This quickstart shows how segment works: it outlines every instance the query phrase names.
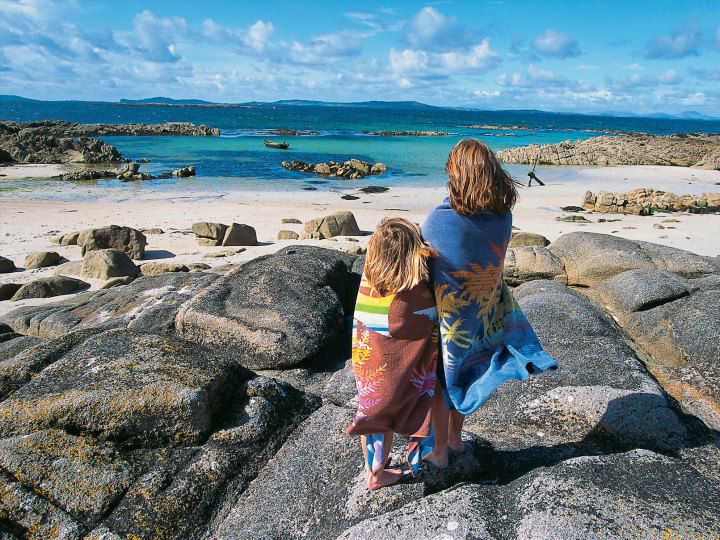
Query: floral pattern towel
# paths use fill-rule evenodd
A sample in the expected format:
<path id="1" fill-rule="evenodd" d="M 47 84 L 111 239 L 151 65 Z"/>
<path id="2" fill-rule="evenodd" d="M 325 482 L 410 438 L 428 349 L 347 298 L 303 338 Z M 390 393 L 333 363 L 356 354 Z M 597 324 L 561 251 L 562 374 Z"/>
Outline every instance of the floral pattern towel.
<path id="1" fill-rule="evenodd" d="M 439 371 L 441 385 L 448 405 L 466 415 L 475 411 L 503 382 L 513 379 L 525 380 L 531 375 L 557 366 L 556 361 L 543 350 L 536 335 L 503 279 L 503 268 L 505 255 L 512 228 L 512 215 L 486 212 L 471 216 L 458 215 L 447 199 L 432 211 L 422 228 L 423 238 L 439 252 L 439 256 L 431 260 L 432 277 L 439 316 L 442 358 L 442 367 Z"/>
<path id="2" fill-rule="evenodd" d="M 374 471 L 381 464 L 383 432 L 391 431 L 410 438 L 408 461 L 419 466 L 420 454 L 428 453 L 427 444 L 431 430 L 430 413 L 436 382 L 436 369 L 439 341 L 435 300 L 427 285 L 423 283 L 411 289 L 394 294 L 383 295 L 373 290 L 363 276 L 358 294 L 354 315 L 352 360 L 359 400 L 358 409 L 352 424 L 347 430 L 348 435 L 367 435 L 368 462 Z"/>

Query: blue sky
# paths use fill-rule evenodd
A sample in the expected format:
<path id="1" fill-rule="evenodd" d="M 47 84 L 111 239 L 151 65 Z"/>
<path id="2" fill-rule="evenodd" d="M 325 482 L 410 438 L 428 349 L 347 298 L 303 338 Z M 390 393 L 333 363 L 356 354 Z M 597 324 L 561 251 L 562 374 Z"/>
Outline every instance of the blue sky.
<path id="1" fill-rule="evenodd" d="M 421 1 L 209 1 L 18 1 L 0 0 L 0 92 L 42 99 L 112 100 L 156 96 L 230 102 L 254 100 L 313 99 L 332 101 L 391 100 L 416 100 L 432 104 L 496 109 L 519 108 L 585 112 L 630 111 L 639 113 L 695 111 L 720 116 L 720 0 L 674 1 Z"/>

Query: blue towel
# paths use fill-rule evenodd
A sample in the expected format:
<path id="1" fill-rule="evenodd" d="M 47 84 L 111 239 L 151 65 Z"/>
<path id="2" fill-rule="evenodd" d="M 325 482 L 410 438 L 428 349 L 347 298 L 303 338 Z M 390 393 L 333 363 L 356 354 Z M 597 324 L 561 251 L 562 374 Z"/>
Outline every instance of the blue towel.
<path id="1" fill-rule="evenodd" d="M 439 377 L 447 405 L 465 415 L 472 413 L 505 381 L 513 379 L 526 380 L 529 376 L 557 366 L 557 362 L 543 350 L 538 339 L 503 279 L 503 268 L 505 255 L 512 228 L 512 215 L 486 212 L 470 216 L 458 214 L 447 199 L 433 210 L 422 227 L 423 238 L 439 252 L 439 256 L 431 260 L 431 274 L 439 315 L 441 335 L 442 366 L 438 363 Z"/>

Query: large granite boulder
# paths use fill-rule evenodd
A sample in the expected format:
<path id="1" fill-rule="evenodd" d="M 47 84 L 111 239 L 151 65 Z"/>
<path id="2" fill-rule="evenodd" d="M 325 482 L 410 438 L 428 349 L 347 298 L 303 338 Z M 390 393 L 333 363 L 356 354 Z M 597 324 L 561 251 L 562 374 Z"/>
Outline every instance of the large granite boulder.
<path id="1" fill-rule="evenodd" d="M 720 341 L 716 338 L 720 325 L 720 273 L 689 280 L 665 271 L 628 271 L 594 286 L 591 290 L 612 311 L 628 334 L 645 352 L 647 366 L 666 391 L 680 403 L 684 411 L 698 417 L 709 427 L 720 430 Z"/>
<path id="2" fill-rule="evenodd" d="M 562 283 L 568 283 L 563 262 L 548 249 L 542 246 L 523 246 L 507 249 L 504 265 L 504 277 L 508 284 L 512 286 L 539 279 L 549 279 L 558 281 Z"/>
<path id="3" fill-rule="evenodd" d="M 222 241 L 222 246 L 257 246 L 257 237 L 255 229 L 253 227 L 244 224 L 232 223 L 227 229 L 224 234 Z"/>
<path id="4" fill-rule="evenodd" d="M 686 442 L 687 430 L 670 407 L 663 391 L 644 369 L 641 361 L 608 316 L 590 303 L 585 296 L 557 282 L 536 280 L 516 288 L 516 297 L 546 351 L 558 361 L 559 369 L 523 381 L 510 381 L 504 384 L 473 414 L 466 418 L 465 429 L 489 442 L 495 451 L 496 466 L 489 472 L 499 478 L 514 477 L 539 465 L 578 455 L 640 447 L 666 451 L 679 449 Z"/>
<path id="5" fill-rule="evenodd" d="M 54 276 L 41 278 L 25 284 L 20 287 L 10 299 L 13 301 L 36 298 L 47 298 L 69 294 L 75 292 L 89 288 L 89 284 L 81 280 L 75 278 L 64 276 Z"/>
<path id="6" fill-rule="evenodd" d="M 645 450 L 636 450 L 624 454 L 575 458 L 547 468 L 541 468 L 509 484 L 501 486 L 477 485 L 464 485 L 435 494 L 397 510 L 362 522 L 340 535 L 337 540 L 369 540 L 379 538 L 394 538 L 400 540 L 435 538 L 506 540 L 565 540 L 570 539 L 625 540 L 675 538 L 713 538 L 720 529 L 720 518 L 716 510 L 720 502 L 720 483 L 703 475 L 684 462 Z"/>
<path id="7" fill-rule="evenodd" d="M 714 273 L 720 271 L 720 261 L 675 248 L 645 242 L 635 241 L 607 234 L 580 232 L 573 232 L 562 236 L 550 245 L 549 249 L 564 262 L 568 285 L 590 286 L 628 270 L 641 269 L 662 269 L 690 278 Z"/>
<path id="8" fill-rule="evenodd" d="M 145 235 L 138 230 L 128 227 L 113 225 L 92 229 L 81 232 L 77 239 L 77 245 L 81 247 L 82 254 L 85 255 L 88 251 L 111 248 L 123 251 L 132 259 L 142 259 L 144 255 L 145 249 L 147 242 Z"/>
<path id="9" fill-rule="evenodd" d="M 209 529 L 205 539 L 246 540 L 261 538 L 306 539 L 331 539 L 351 525 L 369 517 L 393 510 L 433 492 L 470 478 L 483 466 L 470 450 L 453 462 L 452 466 L 443 472 L 429 466 L 416 478 L 406 477 L 403 483 L 376 491 L 368 491 L 365 485 L 364 462 L 357 437 L 348 437 L 343 430 L 350 425 L 354 411 L 332 405 L 325 405 L 314 413 L 298 429 L 227 512 L 216 528 Z M 393 447 L 393 463 L 400 464 L 407 444 L 403 440 Z M 287 512 L 278 512 L 278 508 L 287 508 Z M 320 465 L 311 467 L 309 460 Z"/>
<path id="10" fill-rule="evenodd" d="M 209 245 L 216 246 L 221 244 L 227 229 L 226 225 L 220 223 L 206 222 L 197 222 L 192 225 L 191 229 L 198 239 L 199 245 Z"/>
<path id="11" fill-rule="evenodd" d="M 345 329 L 347 315 L 351 315 L 356 285 L 350 271 L 354 258 L 335 251 L 317 248 L 313 250 L 287 248 L 274 255 L 253 260 L 228 273 L 199 294 L 183 307 L 175 322 L 180 336 L 215 347 L 226 347 L 234 352 L 242 364 L 253 369 L 273 369 L 294 366 L 313 355 Z"/>
<path id="12" fill-rule="evenodd" d="M 158 333 L 174 332 L 175 317 L 180 307 L 202 289 L 217 279 L 217 274 L 201 273 L 177 273 L 138 278 L 129 285 L 95 292 L 82 293 L 67 301 L 39 306 L 29 306 L 16 309 L 0 317 L 0 322 L 5 323 L 17 333 L 48 339 L 59 337 L 75 330 L 93 328 L 104 329 L 127 328 Z"/>
<path id="13" fill-rule="evenodd" d="M 44 341 L 38 338 L 27 336 L 22 336 L 18 334 L 14 334 L 7 339 L 0 341 L 0 363 L 1 363 L 34 346 L 43 343 Z"/>
<path id="14" fill-rule="evenodd" d="M 308 237 L 320 239 L 329 238 L 336 236 L 359 236 L 361 233 L 354 216 L 350 211 L 342 211 L 323 217 L 314 219 L 303 224 Z"/>
<path id="15" fill-rule="evenodd" d="M 25 269 L 34 269 L 57 265 L 61 258 L 57 252 L 49 251 L 45 251 L 43 252 L 35 252 L 27 255 L 25 261 Z"/>
<path id="16" fill-rule="evenodd" d="M 0 301 L 4 300 L 8 300 L 12 298 L 15 293 L 22 287 L 22 284 L 16 283 L 0 283 Z"/>
<path id="17" fill-rule="evenodd" d="M 82 265 L 82 275 L 89 278 L 104 280 L 117 277 L 135 277 L 139 273 L 139 269 L 128 255 L 123 251 L 116 249 L 99 249 L 87 252 L 83 258 Z"/>
<path id="18" fill-rule="evenodd" d="M 318 398 L 306 396 L 284 383 L 254 375 L 223 354 L 177 338 L 127 330 L 78 332 L 35 348 L 34 357 L 47 360 L 36 375 L 22 383 L 0 404 L 0 485 L 5 496 L 0 498 L 0 515 L 21 530 L 50 531 L 49 523 L 69 532 L 62 538 L 145 538 L 174 539 L 197 538 L 215 514 L 236 499 L 289 434 L 320 403 Z M 46 531 L 30 537 L 45 538 Z"/>

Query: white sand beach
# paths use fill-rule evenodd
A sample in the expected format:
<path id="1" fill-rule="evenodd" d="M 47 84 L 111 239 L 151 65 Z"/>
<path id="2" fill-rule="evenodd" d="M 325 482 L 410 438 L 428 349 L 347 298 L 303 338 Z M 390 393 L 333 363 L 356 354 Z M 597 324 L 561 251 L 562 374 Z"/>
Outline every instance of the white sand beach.
<path id="1" fill-rule="evenodd" d="M 393 187 L 384 194 L 360 195 L 356 190 L 281 192 L 237 191 L 226 193 L 168 192 L 130 198 L 123 194 L 94 201 L 69 201 L 50 198 L 0 198 L 0 254 L 13 260 L 18 268 L 23 268 L 26 254 L 39 251 L 56 251 L 68 260 L 81 260 L 79 247 L 53 245 L 50 239 L 58 233 L 115 224 L 141 229 L 160 228 L 164 234 L 148 234 L 146 260 L 161 260 L 165 262 L 202 262 L 213 266 L 243 262 L 293 244 L 308 244 L 340 249 L 363 247 L 368 238 L 325 240 L 277 240 L 278 231 L 285 229 L 302 233 L 302 225 L 282 225 L 281 218 L 295 218 L 304 221 L 340 210 L 352 210 L 361 229 L 370 233 L 384 216 L 400 215 L 420 223 L 428 213 L 445 195 L 444 188 L 419 188 Z M 653 187 L 677 193 L 717 192 L 720 172 L 677 167 L 625 166 L 601 168 L 567 168 L 572 174 L 572 181 L 520 189 L 520 198 L 514 213 L 514 223 L 519 229 L 544 235 L 552 241 L 562 234 L 579 230 L 614 234 L 631 239 L 649 241 L 712 256 L 720 255 L 720 215 L 680 213 L 642 216 L 583 213 L 593 223 L 568 223 L 555 220 L 565 214 L 559 207 L 579 204 L 585 190 L 627 191 L 639 187 Z M 209 254 L 234 251 L 238 248 L 200 247 L 189 227 L 196 221 L 249 224 L 256 229 L 260 245 L 224 257 L 208 258 Z M 24 283 L 53 273 L 53 267 L 0 275 L 0 283 Z M 38 165 L 19 165 L 4 168 L 3 172 L 26 178 L 38 174 Z M 0 303 L 0 313 L 25 305 L 59 300 L 55 298 Z M 341 200 L 346 192 L 361 197 L 357 200 Z M 618 221 L 598 222 L 599 218 Z M 667 218 L 678 222 L 663 223 Z M 102 283 L 92 282 L 94 289 Z M 653 228 L 662 223 L 662 229 Z"/>

